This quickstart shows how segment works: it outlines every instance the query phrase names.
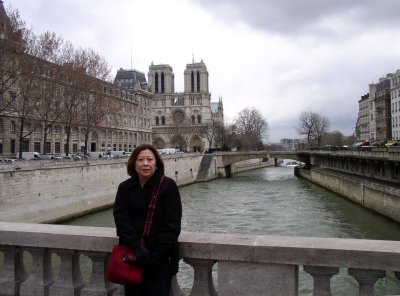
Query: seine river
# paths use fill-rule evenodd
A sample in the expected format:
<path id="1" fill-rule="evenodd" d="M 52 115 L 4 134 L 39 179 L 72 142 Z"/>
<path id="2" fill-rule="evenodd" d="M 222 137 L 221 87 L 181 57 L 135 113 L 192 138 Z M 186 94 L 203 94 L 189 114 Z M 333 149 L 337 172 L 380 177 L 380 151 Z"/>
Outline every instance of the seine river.
<path id="1" fill-rule="evenodd" d="M 333 193 L 294 175 L 293 168 L 281 167 L 271 167 L 242 173 L 234 174 L 232 178 L 225 178 L 203 183 L 194 184 L 180 188 L 183 210 L 182 230 L 192 232 L 229 233 L 269 235 L 327 237 L 390 240 L 400 240 L 400 225 L 361 207 Z M 341 269 L 339 275 L 332 278 L 332 295 L 358 295 L 358 284 L 352 277 L 348 276 L 345 269 Z M 68 221 L 64 224 L 115 227 L 111 209 Z M 395 279 L 392 273 L 384 279 L 380 279 L 376 286 L 375 295 L 389 295 L 400 294 L 399 281 Z M 300 295 L 312 295 L 312 277 L 300 270 Z M 192 278 L 191 269 L 183 263 L 178 279 L 184 290 L 190 289 Z"/>

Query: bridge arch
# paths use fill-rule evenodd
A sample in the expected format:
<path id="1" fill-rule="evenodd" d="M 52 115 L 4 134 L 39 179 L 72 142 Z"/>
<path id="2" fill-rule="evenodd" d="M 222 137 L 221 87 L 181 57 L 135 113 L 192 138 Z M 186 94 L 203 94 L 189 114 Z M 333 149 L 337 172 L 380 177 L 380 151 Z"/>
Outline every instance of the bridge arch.
<path id="1" fill-rule="evenodd" d="M 217 152 L 215 153 L 217 160 L 217 166 L 220 171 L 223 169 L 227 177 L 231 176 L 231 168 L 232 164 L 242 161 L 247 160 L 261 158 L 267 159 L 274 158 L 275 160 L 275 165 L 277 165 L 277 159 L 279 158 L 283 159 L 284 158 L 298 160 L 310 165 L 310 155 L 306 153 L 302 153 L 295 151 L 243 151 L 241 152 Z"/>

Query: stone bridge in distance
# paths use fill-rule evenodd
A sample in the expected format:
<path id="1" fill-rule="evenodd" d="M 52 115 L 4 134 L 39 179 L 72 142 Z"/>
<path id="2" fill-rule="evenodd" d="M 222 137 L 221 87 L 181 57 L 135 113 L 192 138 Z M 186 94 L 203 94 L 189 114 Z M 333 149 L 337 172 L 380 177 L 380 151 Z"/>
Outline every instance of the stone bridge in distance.
<path id="1" fill-rule="evenodd" d="M 266 160 L 273 158 L 275 159 L 275 165 L 277 165 L 277 159 L 291 159 L 300 161 L 306 163 L 306 166 L 310 164 L 310 151 L 244 151 L 242 152 L 215 152 L 214 154 L 217 160 L 217 166 L 220 172 L 224 172 L 226 177 L 231 175 L 231 165 L 238 162 L 251 159 L 262 158 Z"/>

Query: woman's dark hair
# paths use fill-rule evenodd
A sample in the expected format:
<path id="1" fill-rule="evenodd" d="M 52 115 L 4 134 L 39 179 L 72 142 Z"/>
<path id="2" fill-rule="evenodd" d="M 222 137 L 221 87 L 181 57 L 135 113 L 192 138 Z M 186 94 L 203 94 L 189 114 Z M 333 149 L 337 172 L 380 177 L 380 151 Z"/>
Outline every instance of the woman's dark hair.
<path id="1" fill-rule="evenodd" d="M 136 176 L 137 174 L 135 170 L 135 164 L 137 159 L 140 152 L 144 150 L 148 150 L 152 151 L 155 157 L 156 161 L 156 172 L 163 174 L 164 174 L 164 163 L 158 151 L 153 145 L 149 144 L 142 144 L 135 148 L 135 150 L 134 150 L 129 158 L 127 166 L 127 171 L 129 176 Z"/>

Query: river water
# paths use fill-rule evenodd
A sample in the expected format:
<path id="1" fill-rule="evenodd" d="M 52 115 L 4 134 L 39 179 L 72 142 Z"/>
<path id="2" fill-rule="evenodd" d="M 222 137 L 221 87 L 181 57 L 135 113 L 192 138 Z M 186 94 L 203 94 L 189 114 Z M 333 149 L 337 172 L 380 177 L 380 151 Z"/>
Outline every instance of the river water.
<path id="1" fill-rule="evenodd" d="M 294 176 L 293 168 L 283 167 L 270 167 L 242 173 L 234 174 L 232 178 L 225 178 L 203 183 L 194 184 L 180 188 L 183 208 L 182 230 L 192 232 L 228 233 L 270 235 L 351 238 L 389 240 L 400 240 L 400 224 L 394 222 L 359 206 L 338 195 L 305 180 Z M 332 295 L 358 295 L 358 284 L 352 277 L 348 276 L 345 269 L 341 269 L 339 275 L 332 278 Z M 115 227 L 111 209 L 71 220 L 64 224 Z M 399 281 L 390 273 L 385 279 L 381 279 L 375 286 L 375 295 L 400 295 Z M 181 271 L 178 275 L 178 279 L 184 290 L 188 290 L 192 282 L 192 273 L 190 267 L 182 263 Z M 312 277 L 300 270 L 300 295 L 312 295 Z"/>

